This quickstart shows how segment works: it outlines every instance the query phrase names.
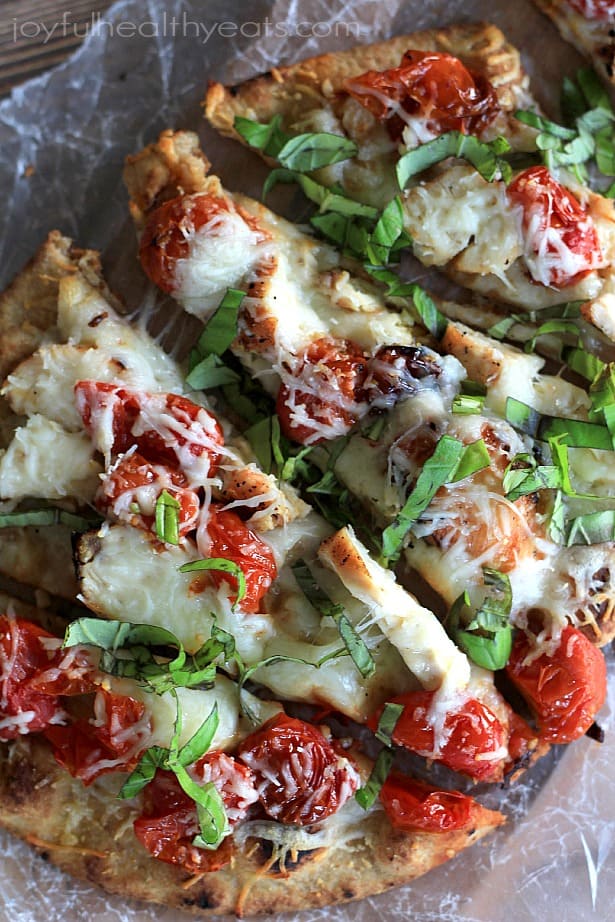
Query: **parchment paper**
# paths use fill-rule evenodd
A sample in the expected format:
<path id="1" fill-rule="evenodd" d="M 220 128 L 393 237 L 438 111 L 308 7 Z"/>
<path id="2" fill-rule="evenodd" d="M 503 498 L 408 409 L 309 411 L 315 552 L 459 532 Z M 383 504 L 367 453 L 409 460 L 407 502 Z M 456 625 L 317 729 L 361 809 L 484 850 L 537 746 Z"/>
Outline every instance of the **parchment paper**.
<path id="1" fill-rule="evenodd" d="M 13 96 L 0 104 L 0 185 L 3 207 L 0 216 L 0 282 L 3 287 L 30 256 L 52 227 L 57 227 L 83 245 L 103 249 L 109 279 L 134 307 L 140 294 L 132 231 L 126 219 L 126 203 L 120 175 L 123 159 L 168 126 L 198 128 L 214 168 L 231 188 L 258 196 L 266 169 L 248 152 L 217 138 L 200 117 L 199 105 L 208 77 L 237 82 L 274 65 L 319 52 L 455 21 L 491 19 L 520 47 L 540 103 L 554 115 L 562 74 L 573 72 L 581 60 L 527 0 L 366 0 L 362 2 L 277 0 L 186 2 L 141 1 L 115 3 L 79 51 L 60 68 L 14 90 Z M 297 922 L 387 922 L 410 917 L 416 922 L 605 921 L 612 918 L 615 899 L 615 800 L 612 793 L 615 759 L 615 671 L 611 657 L 609 702 L 600 720 L 608 735 L 602 747 L 586 738 L 539 764 L 512 792 L 489 792 L 486 802 L 501 804 L 511 818 L 505 829 L 412 885 L 350 906 L 296 914 Z M 122 901 L 60 874 L 20 842 L 0 833 L 0 919 L 23 922 L 95 920 L 99 922 L 179 922 L 182 913 Z"/>

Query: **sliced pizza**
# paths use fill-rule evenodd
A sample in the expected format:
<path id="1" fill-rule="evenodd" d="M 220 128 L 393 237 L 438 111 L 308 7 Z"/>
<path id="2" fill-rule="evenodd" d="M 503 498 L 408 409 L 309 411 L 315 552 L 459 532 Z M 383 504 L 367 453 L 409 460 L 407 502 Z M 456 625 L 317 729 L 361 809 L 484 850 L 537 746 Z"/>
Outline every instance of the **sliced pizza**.
<path id="1" fill-rule="evenodd" d="M 615 3 L 611 0 L 534 0 L 537 4 L 555 23 L 562 33 L 563 37 L 589 58 L 600 76 L 612 85 L 615 81 Z"/>
<path id="2" fill-rule="evenodd" d="M 406 244 L 424 265 L 442 268 L 457 282 L 498 301 L 537 311 L 568 301 L 589 301 L 584 314 L 611 337 L 615 328 L 615 215 L 612 202 L 580 182 L 586 161 L 595 152 L 600 132 L 609 131 L 610 116 L 588 81 L 585 108 L 597 109 L 589 120 L 567 129 L 541 117 L 518 68 L 507 68 L 513 80 L 502 97 L 491 69 L 505 46 L 504 58 L 511 63 L 516 53 L 494 27 L 454 27 L 443 33 L 422 33 L 305 61 L 230 89 L 215 83 L 208 91 L 206 113 L 214 127 L 245 142 L 278 166 L 269 182 L 296 180 L 321 211 L 312 221 L 321 233 L 362 261 L 378 264 L 391 253 L 365 244 L 365 214 L 351 205 L 360 201 L 385 211 L 398 201 L 400 228 L 396 250 Z M 470 62 L 458 36 L 474 28 L 479 54 Z M 473 81 L 465 65 L 473 65 L 491 90 L 486 98 L 484 85 Z M 346 141 L 347 147 L 321 140 L 324 131 Z M 333 199 L 314 186 L 313 182 L 336 191 Z M 380 152 L 388 140 L 387 158 Z"/>
<path id="3" fill-rule="evenodd" d="M 491 673 L 473 668 L 433 614 L 370 560 L 368 550 L 352 539 L 373 568 L 365 597 L 352 592 L 353 564 L 329 553 L 336 532 L 286 485 L 257 468 L 247 444 L 198 392 L 187 393 L 182 370 L 140 328 L 129 325 L 82 272 L 58 279 L 54 320 L 39 345 L 15 367 L 4 385 L 4 395 L 16 417 L 16 428 L 0 463 L 2 494 L 7 502 L 32 504 L 28 512 L 64 511 L 69 529 L 86 530 L 85 509 L 102 520 L 76 542 L 81 599 L 103 619 L 85 617 L 70 623 L 63 639 L 8 609 L 0 621 L 2 769 L 0 787 L 3 824 L 48 852 L 58 864 L 120 892 L 198 909 L 266 911 L 280 906 L 281 877 L 292 892 L 284 905 L 316 905 L 367 894 L 422 873 L 500 823 L 503 818 L 458 792 L 443 791 L 396 772 L 387 777 L 396 744 L 434 759 L 476 780 L 496 780 L 545 747 L 494 687 Z M 276 698 L 339 713 L 378 732 L 385 754 L 375 766 L 354 744 L 337 744 L 326 725 L 286 715 Z M 357 867 L 387 865 L 349 884 L 346 871 L 348 853 Z M 94 800 L 101 820 L 92 834 L 90 818 Z M 307 853 L 296 872 L 286 856 Z M 169 864 L 166 874 L 151 868 L 153 858 Z M 326 856 L 328 872 L 322 879 L 319 857 Z M 68 503 L 76 503 L 79 514 L 65 512 Z M 25 783 L 32 795 L 19 799 Z"/>

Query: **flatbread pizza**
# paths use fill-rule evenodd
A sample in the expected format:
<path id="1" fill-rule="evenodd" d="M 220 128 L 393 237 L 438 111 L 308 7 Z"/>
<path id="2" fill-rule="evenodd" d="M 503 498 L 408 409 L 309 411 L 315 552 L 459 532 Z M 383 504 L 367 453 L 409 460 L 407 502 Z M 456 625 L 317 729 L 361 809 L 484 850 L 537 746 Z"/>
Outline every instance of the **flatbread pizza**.
<path id="1" fill-rule="evenodd" d="M 598 74 L 611 85 L 615 82 L 615 4 L 610 0 L 536 0 L 537 5 L 554 21 L 564 38 L 590 59 Z"/>

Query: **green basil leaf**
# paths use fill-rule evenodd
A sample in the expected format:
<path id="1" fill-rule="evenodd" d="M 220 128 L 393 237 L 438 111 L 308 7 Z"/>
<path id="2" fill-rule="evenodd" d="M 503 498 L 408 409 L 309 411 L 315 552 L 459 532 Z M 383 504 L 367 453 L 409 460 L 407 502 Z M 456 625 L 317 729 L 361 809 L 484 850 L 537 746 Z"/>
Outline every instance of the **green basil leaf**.
<path id="1" fill-rule="evenodd" d="M 455 131 L 450 131 L 408 152 L 399 159 L 396 170 L 399 187 L 405 189 L 410 179 L 417 174 L 451 156 L 464 159 L 472 165 L 484 179 L 490 182 L 501 176 L 506 182 L 511 176 L 511 167 L 498 155 L 510 150 L 510 145 L 502 139 L 487 143 L 481 142 L 478 138 Z"/>
<path id="2" fill-rule="evenodd" d="M 237 373 L 226 365 L 220 357 L 212 353 L 201 361 L 190 371 L 185 380 L 188 386 L 193 390 L 204 391 L 238 382 L 241 378 Z"/>
<path id="3" fill-rule="evenodd" d="M 522 496 L 534 493 L 544 489 L 557 489 L 561 487 L 561 474 L 556 465 L 537 465 L 535 460 L 530 456 L 524 454 L 515 456 L 506 468 L 502 482 L 506 497 L 509 501 L 514 501 Z M 519 467 L 521 463 L 528 466 Z"/>
<path id="4" fill-rule="evenodd" d="M 154 746 L 145 751 L 134 769 L 123 784 L 117 796 L 120 799 L 129 799 L 138 795 L 154 778 L 158 768 L 167 768 L 168 749 L 158 746 Z"/>
<path id="5" fill-rule="evenodd" d="M 375 732 L 376 738 L 386 746 L 390 748 L 393 744 L 392 737 L 397 723 L 404 710 L 404 705 L 390 702 L 386 702 Z"/>
<path id="6" fill-rule="evenodd" d="M 597 167 L 603 175 L 610 176 L 615 175 L 615 144 L 612 126 L 599 132 L 596 136 L 596 147 L 595 156 Z"/>
<path id="7" fill-rule="evenodd" d="M 382 550 L 385 560 L 395 562 L 399 559 L 405 539 L 412 526 L 428 506 L 439 489 L 453 477 L 463 454 L 465 446 L 458 440 L 446 435 L 438 441 L 434 453 L 425 463 L 417 479 L 414 487 L 394 521 L 382 532 Z"/>
<path id="8" fill-rule="evenodd" d="M 613 450 L 610 433 L 606 427 L 582 420 L 560 418 L 543 415 L 533 408 L 514 398 L 507 397 L 505 414 L 507 421 L 516 428 L 534 438 L 546 441 L 551 437 L 561 436 L 563 444 L 573 447 L 582 447 L 607 450 Z"/>
<path id="9" fill-rule="evenodd" d="M 407 309 L 412 311 L 427 330 L 437 339 L 441 339 L 445 332 L 449 321 L 439 310 L 432 299 L 425 290 L 415 283 L 404 283 L 396 274 L 389 270 L 371 266 L 365 266 L 366 271 L 375 279 L 387 285 L 386 296 L 391 298 L 412 300 L 412 308 L 407 304 Z"/>
<path id="10" fill-rule="evenodd" d="M 564 120 L 569 127 L 574 124 L 577 118 L 581 117 L 587 108 L 587 102 L 577 83 L 568 77 L 564 77 L 562 85 L 560 104 Z"/>
<path id="11" fill-rule="evenodd" d="M 566 537 L 566 525 L 565 516 L 566 510 L 562 493 L 559 489 L 555 495 L 548 526 L 548 536 L 550 540 L 557 544 L 561 544 L 565 543 Z"/>
<path id="12" fill-rule="evenodd" d="M 239 310 L 245 296 L 245 292 L 237 289 L 229 288 L 225 293 L 218 307 L 207 322 L 198 340 L 196 348 L 202 359 L 212 355 L 220 356 L 229 348 L 236 337 Z"/>
<path id="13" fill-rule="evenodd" d="M 263 197 L 265 197 L 277 183 L 298 183 L 306 197 L 319 206 L 321 212 L 330 211 L 346 216 L 361 216 L 377 220 L 379 211 L 374 207 L 357 202 L 349 198 L 342 193 L 332 191 L 330 188 L 297 171 L 280 168 L 271 171 L 263 187 Z"/>
<path id="14" fill-rule="evenodd" d="M 372 807 L 376 800 L 391 770 L 394 759 L 394 753 L 390 748 L 386 748 L 381 751 L 376 759 L 368 780 L 365 785 L 356 791 L 354 796 L 359 805 L 366 811 Z"/>
<path id="15" fill-rule="evenodd" d="M 458 394 L 453 398 L 452 409 L 453 414 L 460 415 L 471 415 L 481 413 L 485 402 L 485 395 L 480 395 Z"/>
<path id="16" fill-rule="evenodd" d="M 368 240 L 365 250 L 366 256 L 369 262 L 375 265 L 385 265 L 389 260 L 390 250 L 404 232 L 403 210 L 401 201 L 399 197 L 395 197 L 387 205 L 380 216 Z"/>
<path id="17" fill-rule="evenodd" d="M 310 172 L 329 165 L 352 158 L 358 153 L 357 145 L 346 137 L 324 132 L 318 133 L 306 133 L 290 138 L 278 152 L 276 158 L 282 167 L 302 172 Z"/>
<path id="18" fill-rule="evenodd" d="M 461 457 L 452 477 L 450 482 L 457 482 L 471 476 L 479 471 L 489 467 L 490 463 L 490 457 L 486 446 L 482 438 L 465 446 Z"/>
<path id="19" fill-rule="evenodd" d="M 614 542 L 615 538 L 615 510 L 605 510 L 576 517 L 566 522 L 565 537 L 566 546 L 579 545 L 591 545 Z"/>
<path id="20" fill-rule="evenodd" d="M 591 109 L 602 108 L 608 111 L 612 111 L 610 100 L 608 94 L 596 72 L 591 67 L 578 69 L 576 76 L 577 81 L 589 106 Z"/>
<path id="21" fill-rule="evenodd" d="M 176 757 L 178 762 L 181 766 L 186 767 L 198 761 L 210 748 L 214 737 L 219 725 L 219 716 L 217 702 L 215 702 L 209 714 L 201 726 L 194 734 L 179 750 Z"/>
<path id="22" fill-rule="evenodd" d="M 86 532 L 98 526 L 103 520 L 99 517 L 86 517 L 57 508 L 50 508 L 26 510 L 0 514 L 0 528 L 7 527 L 43 527 L 61 524 L 65 525 L 76 532 Z"/>
<path id="23" fill-rule="evenodd" d="M 228 819 L 221 796 L 211 781 L 202 786 L 194 781 L 183 766 L 175 765 L 173 769 L 182 790 L 196 803 L 200 832 L 193 842 L 198 847 L 213 850 L 217 849 L 225 836 L 229 833 L 229 826 Z"/>
<path id="24" fill-rule="evenodd" d="M 271 473 L 273 469 L 272 438 L 272 416 L 267 417 L 259 420 L 245 430 L 244 435 L 250 444 L 253 450 L 259 465 L 265 473 Z"/>
<path id="25" fill-rule="evenodd" d="M 234 120 L 234 127 L 238 134 L 252 147 L 262 151 L 267 156 L 275 158 L 284 145 L 292 137 L 281 129 L 281 115 L 274 116 L 269 123 L 263 124 L 241 116 L 236 116 Z"/>
<path id="26" fill-rule="evenodd" d="M 335 623 L 345 647 L 357 669 L 364 678 L 368 678 L 374 674 L 376 667 L 371 653 L 345 613 L 342 605 L 334 603 L 315 580 L 311 571 L 302 558 L 292 565 L 292 570 L 299 587 L 313 607 L 323 615 L 331 617 Z"/>
<path id="27" fill-rule="evenodd" d="M 79 645 L 88 645 L 112 651 L 138 645 L 153 646 L 172 646 L 183 649 L 176 636 L 171 632 L 163 628 L 152 625 L 99 619 L 90 617 L 83 617 L 68 625 L 63 642 L 63 649 Z"/>
<path id="28" fill-rule="evenodd" d="M 540 337 L 559 333 L 573 336 L 577 345 L 581 340 L 580 330 L 574 320 L 551 320 L 544 323 L 537 329 L 531 339 L 526 342 L 524 346 L 524 351 L 529 354 L 535 350 L 536 342 Z"/>
<path id="29" fill-rule="evenodd" d="M 482 602 L 476 610 L 472 609 L 467 591 L 462 593 L 453 604 L 446 620 L 446 627 L 453 640 L 475 663 L 483 668 L 494 670 L 503 668 L 507 663 L 512 647 L 512 632 L 509 620 L 512 603 L 512 591 L 509 578 L 504 574 L 494 569 L 484 567 L 483 572 L 486 591 Z"/>
<path id="30" fill-rule="evenodd" d="M 179 515 L 181 507 L 177 499 L 164 489 L 156 499 L 155 508 L 155 532 L 157 537 L 162 541 L 169 544 L 175 545 L 179 545 Z"/>
<path id="31" fill-rule="evenodd" d="M 570 128 L 566 128 L 532 111 L 522 110 L 517 110 L 514 114 L 515 118 L 523 123 L 555 137 L 565 140 L 570 140 L 576 137 L 577 132 Z"/>
<path id="32" fill-rule="evenodd" d="M 508 662 L 512 649 L 512 628 L 508 626 L 489 637 L 485 637 L 467 632 L 461 632 L 457 640 L 458 645 L 475 664 L 485 669 L 496 671 L 504 668 Z"/>
<path id="33" fill-rule="evenodd" d="M 238 586 L 237 596 L 233 606 L 235 606 L 240 603 L 245 596 L 246 592 L 246 578 L 244 573 L 240 566 L 234 562 L 225 558 L 210 558 L 206 559 L 201 559 L 189 562 L 178 568 L 180 573 L 209 570 L 224 572 L 230 574 L 237 579 Z"/>
<path id="34" fill-rule="evenodd" d="M 588 380 L 593 381 L 596 376 L 605 368 L 605 363 L 591 353 L 580 347 L 564 347 L 561 356 L 562 361 L 573 371 Z"/>

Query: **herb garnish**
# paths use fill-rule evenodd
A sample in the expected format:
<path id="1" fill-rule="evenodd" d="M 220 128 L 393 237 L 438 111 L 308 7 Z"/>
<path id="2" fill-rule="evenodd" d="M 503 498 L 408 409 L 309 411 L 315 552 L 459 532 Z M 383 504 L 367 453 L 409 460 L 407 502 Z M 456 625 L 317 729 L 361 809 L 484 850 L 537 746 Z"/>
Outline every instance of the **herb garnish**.
<path id="1" fill-rule="evenodd" d="M 365 785 L 355 792 L 355 799 L 364 810 L 368 810 L 375 802 L 388 776 L 394 760 L 394 756 L 392 736 L 396 725 L 404 709 L 404 705 L 387 702 L 384 706 L 375 734 L 376 738 L 385 745 L 378 755 L 374 764 L 369 778 Z"/>
<path id="2" fill-rule="evenodd" d="M 454 641 L 468 656 L 477 665 L 490 670 L 502 669 L 508 661 L 512 647 L 512 631 L 509 621 L 509 617 L 512 605 L 512 590 L 508 576 L 494 569 L 483 567 L 485 593 L 482 601 L 476 609 L 472 605 L 468 592 L 464 591 L 453 604 L 445 621 L 445 627 Z"/>

